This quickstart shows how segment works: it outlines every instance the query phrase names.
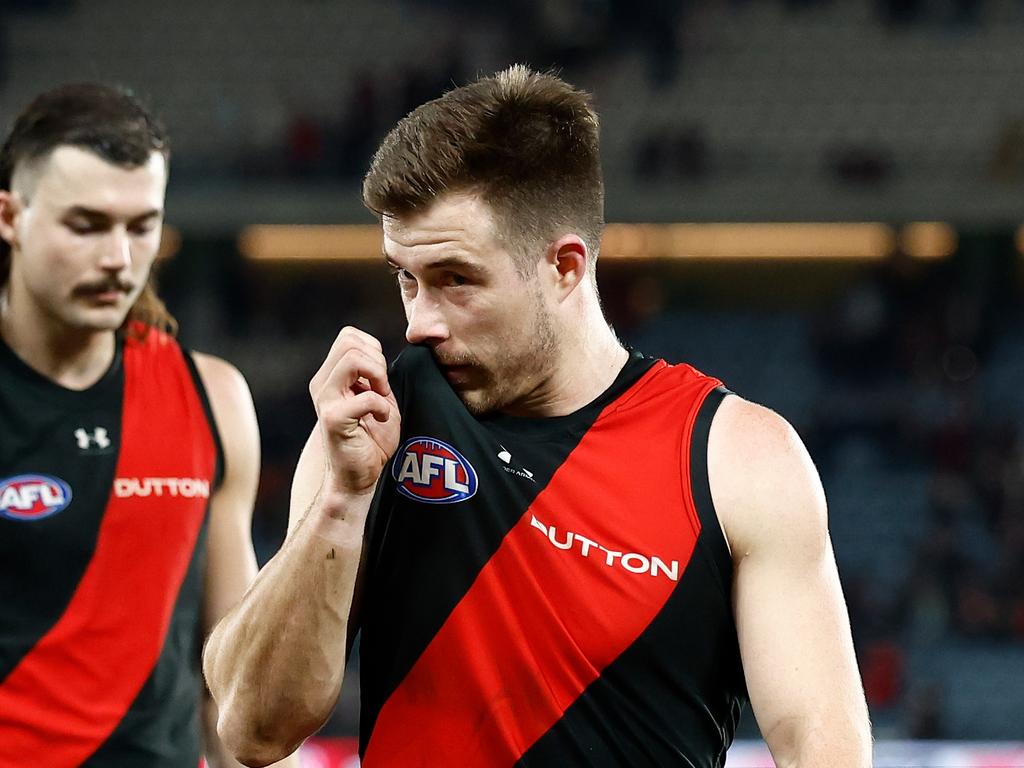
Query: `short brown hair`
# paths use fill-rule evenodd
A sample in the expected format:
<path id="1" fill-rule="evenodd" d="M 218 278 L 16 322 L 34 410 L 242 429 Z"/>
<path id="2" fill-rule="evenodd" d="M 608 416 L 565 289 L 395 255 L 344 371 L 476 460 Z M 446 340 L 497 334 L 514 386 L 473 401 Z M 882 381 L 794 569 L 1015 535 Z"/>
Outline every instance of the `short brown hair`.
<path id="1" fill-rule="evenodd" d="M 153 152 L 160 152 L 168 161 L 170 154 L 169 142 L 164 128 L 129 90 L 96 83 L 73 83 L 60 86 L 37 96 L 17 118 L 0 151 L 0 189 L 10 190 L 15 170 L 25 164 L 41 160 L 60 146 L 73 146 L 89 151 L 106 161 L 124 168 L 137 168 L 147 163 Z M 152 276 L 127 316 L 125 326 L 135 320 L 173 334 L 177 329 L 177 323 L 156 294 Z M 9 278 L 11 253 L 9 244 L 0 239 L 0 289 L 4 288 Z"/>
<path id="2" fill-rule="evenodd" d="M 580 235 L 594 259 L 598 255 L 604 220 L 604 195 L 599 149 L 599 124 L 589 96 L 552 74 L 543 74 L 518 65 L 458 88 L 418 107 L 396 125 L 380 144 L 363 183 L 364 204 L 380 216 L 403 216 L 425 208 L 444 192 L 477 191 L 495 214 L 499 237 L 506 241 L 520 265 L 533 261 L 532 249 L 566 229 Z"/>

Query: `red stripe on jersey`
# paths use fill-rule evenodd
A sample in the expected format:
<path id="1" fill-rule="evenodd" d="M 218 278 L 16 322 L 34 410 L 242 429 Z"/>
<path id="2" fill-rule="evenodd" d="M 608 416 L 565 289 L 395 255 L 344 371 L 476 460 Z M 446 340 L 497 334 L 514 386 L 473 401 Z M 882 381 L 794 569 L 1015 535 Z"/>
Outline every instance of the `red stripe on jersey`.
<path id="1" fill-rule="evenodd" d="M 149 676 L 159 656 L 179 590 L 186 573 L 209 502 L 201 493 L 187 497 L 163 483 L 158 496 L 152 483 L 146 497 L 125 489 L 113 490 L 101 524 L 94 554 L 62 617 L 0 684 L 0 766 L 6 768 L 30 764 L 58 768 L 77 766 L 99 748 L 118 725 Z M 144 342 L 127 340 L 124 353 L 125 385 L 120 448 L 115 478 L 196 478 L 212 484 L 216 458 L 215 444 L 204 411 L 179 347 L 167 337 L 153 331 Z"/>
<path id="2" fill-rule="evenodd" d="M 648 626 L 669 598 L 691 557 L 700 526 L 689 488 L 689 441 L 700 402 L 720 382 L 701 376 L 688 367 L 659 364 L 601 414 L 546 487 L 510 532 L 400 685 L 381 708 L 367 747 L 363 766 L 434 766 L 448 763 L 465 768 L 512 765 Z"/>

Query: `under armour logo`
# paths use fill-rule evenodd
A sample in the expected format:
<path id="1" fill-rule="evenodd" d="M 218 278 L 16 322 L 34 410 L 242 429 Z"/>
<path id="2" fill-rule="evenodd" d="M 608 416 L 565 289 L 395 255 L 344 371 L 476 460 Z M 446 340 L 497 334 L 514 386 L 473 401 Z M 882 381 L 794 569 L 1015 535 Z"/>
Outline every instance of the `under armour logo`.
<path id="1" fill-rule="evenodd" d="M 510 466 L 502 467 L 506 471 L 516 475 L 533 481 L 533 473 L 524 467 L 517 469 L 513 468 Z M 497 455 L 498 458 L 507 465 L 511 464 L 512 455 L 504 446 L 500 445 L 501 450 Z"/>
<path id="2" fill-rule="evenodd" d="M 111 444 L 106 428 L 101 427 L 97 427 L 92 430 L 91 435 L 85 428 L 79 428 L 75 430 L 74 435 L 77 441 L 78 447 L 82 450 L 87 450 L 94 445 L 101 450 L 108 448 Z"/>

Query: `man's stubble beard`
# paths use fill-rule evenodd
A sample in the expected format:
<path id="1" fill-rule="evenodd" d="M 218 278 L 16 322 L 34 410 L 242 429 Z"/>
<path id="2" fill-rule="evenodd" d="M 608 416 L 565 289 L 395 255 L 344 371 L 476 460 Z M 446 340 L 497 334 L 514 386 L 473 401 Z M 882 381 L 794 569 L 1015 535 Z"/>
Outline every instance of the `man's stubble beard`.
<path id="1" fill-rule="evenodd" d="M 527 398 L 546 378 L 557 355 L 559 343 L 553 318 L 544 305 L 542 297 L 538 290 L 534 295 L 533 313 L 536 320 L 534 328 L 525 334 L 533 343 L 523 348 L 511 359 L 503 356 L 499 350 L 499 359 L 504 362 L 499 369 L 489 369 L 485 371 L 486 383 L 480 389 L 466 393 L 458 393 L 467 409 L 475 416 L 481 416 L 501 410 L 512 404 Z M 513 343 L 522 342 L 522 335 L 518 334 L 512 337 Z"/>

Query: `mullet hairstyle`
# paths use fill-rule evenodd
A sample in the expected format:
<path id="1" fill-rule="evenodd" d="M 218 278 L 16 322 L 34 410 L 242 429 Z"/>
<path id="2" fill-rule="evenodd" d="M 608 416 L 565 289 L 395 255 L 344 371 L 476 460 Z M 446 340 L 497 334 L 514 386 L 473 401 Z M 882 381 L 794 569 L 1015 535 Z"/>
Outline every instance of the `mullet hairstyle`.
<path id="1" fill-rule="evenodd" d="M 599 147 L 599 124 L 589 96 L 552 74 L 541 74 L 519 64 L 451 91 L 415 109 L 390 131 L 376 152 L 363 184 L 363 203 L 380 217 L 403 217 L 424 209 L 446 192 L 477 192 L 493 211 L 499 239 L 506 245 L 520 273 L 526 276 L 539 257 L 537 250 L 568 231 L 578 234 L 586 244 L 592 263 L 598 256 L 604 221 L 604 196 Z"/>
<path id="2" fill-rule="evenodd" d="M 0 152 L 0 189 L 10 190 L 15 172 L 26 164 L 40 162 L 59 146 L 72 146 L 89 151 L 106 161 L 123 168 L 132 169 L 145 165 L 153 152 L 160 152 L 168 162 L 170 155 L 169 141 L 164 128 L 129 90 L 95 83 L 74 83 L 60 86 L 36 97 L 17 118 Z M 122 328 L 135 335 L 145 333 L 139 326 L 148 326 L 173 335 L 177 333 L 177 323 L 157 294 L 151 269 L 149 280 L 128 314 Z M 0 240 L 0 291 L 5 287 L 10 275 L 11 249 L 6 241 Z"/>

